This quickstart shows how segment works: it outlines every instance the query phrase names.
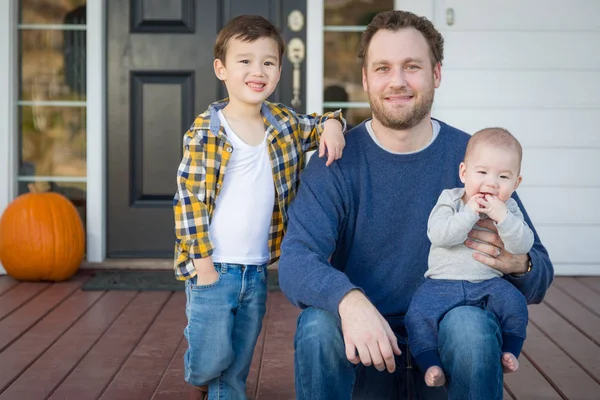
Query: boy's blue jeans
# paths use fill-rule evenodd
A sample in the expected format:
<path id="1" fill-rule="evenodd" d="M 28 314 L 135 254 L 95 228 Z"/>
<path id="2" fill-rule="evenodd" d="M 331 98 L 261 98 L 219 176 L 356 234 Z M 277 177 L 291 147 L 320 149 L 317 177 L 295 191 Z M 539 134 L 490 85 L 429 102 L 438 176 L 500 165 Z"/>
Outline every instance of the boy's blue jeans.
<path id="1" fill-rule="evenodd" d="M 414 364 L 414 359 L 407 354 L 406 338 L 398 337 L 403 354 L 396 358 L 396 371 L 392 373 L 378 371 L 372 366 L 355 365 L 347 361 L 339 317 L 323 310 L 311 307 L 303 310 L 299 317 L 295 341 L 295 374 L 297 399 L 328 400 L 360 399 L 431 400 L 445 399 L 458 400 L 497 400 L 503 397 L 503 373 L 500 361 L 501 334 L 497 318 L 490 312 L 476 307 L 464 306 L 450 310 L 440 324 L 439 335 L 439 349 L 448 382 L 447 387 L 431 388 L 425 385 L 423 374 Z"/>
<path id="2" fill-rule="evenodd" d="M 220 263 L 215 263 L 215 268 L 219 273 L 219 278 L 214 284 L 198 286 L 194 277 L 186 282 L 185 290 L 187 298 L 186 311 L 188 322 L 184 334 L 188 342 L 188 348 L 184 356 L 185 380 L 192 385 L 197 386 L 208 384 L 209 394 L 207 399 L 226 399 L 230 400 L 245 399 L 246 381 L 248 375 L 257 338 L 261 330 L 263 318 L 266 310 L 267 284 L 267 265 L 247 265 Z"/>

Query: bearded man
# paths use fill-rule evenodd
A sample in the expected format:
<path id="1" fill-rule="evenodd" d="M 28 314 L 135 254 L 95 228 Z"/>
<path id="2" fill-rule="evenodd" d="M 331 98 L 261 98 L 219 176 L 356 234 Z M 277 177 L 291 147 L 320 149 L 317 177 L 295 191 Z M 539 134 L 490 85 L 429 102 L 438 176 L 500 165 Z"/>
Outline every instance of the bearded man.
<path id="1" fill-rule="evenodd" d="M 363 32 L 359 56 L 362 60 L 363 85 L 370 102 L 372 117 L 348 132 L 343 157 L 327 168 L 323 159 L 313 157 L 304 173 L 297 197 L 288 210 L 289 221 L 279 264 L 280 287 L 293 304 L 301 308 L 295 340 L 295 378 L 297 399 L 502 399 L 503 370 L 500 362 L 502 339 L 498 322 L 491 312 L 477 305 L 465 305 L 448 312 L 439 323 L 439 351 L 447 381 L 446 387 L 427 387 L 422 372 L 417 369 L 406 343 L 404 316 L 415 291 L 424 280 L 430 246 L 427 234 L 427 218 L 443 189 L 463 186 L 457 173 L 470 135 L 431 117 L 435 91 L 442 81 L 443 37 L 427 19 L 402 10 L 379 13 Z M 475 259 L 502 272 L 505 279 L 523 293 L 529 303 L 540 303 L 553 279 L 553 265 L 517 195 L 516 200 L 535 236 L 535 242 L 529 254 L 512 254 L 506 251 L 490 219 L 477 223 L 492 231 L 473 230 L 464 244 L 472 248 Z"/>

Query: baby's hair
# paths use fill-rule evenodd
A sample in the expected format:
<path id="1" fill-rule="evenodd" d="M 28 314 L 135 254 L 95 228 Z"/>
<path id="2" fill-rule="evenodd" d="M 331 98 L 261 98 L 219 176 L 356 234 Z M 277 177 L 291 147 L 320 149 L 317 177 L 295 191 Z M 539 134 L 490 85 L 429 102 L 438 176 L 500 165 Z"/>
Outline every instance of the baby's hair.
<path id="1" fill-rule="evenodd" d="M 475 147 L 480 144 L 485 144 L 490 145 L 493 147 L 503 147 L 515 151 L 518 157 L 519 170 L 522 159 L 522 147 L 518 140 L 506 129 L 498 127 L 492 127 L 483 129 L 473 134 L 468 142 L 464 158 L 465 163 Z"/>

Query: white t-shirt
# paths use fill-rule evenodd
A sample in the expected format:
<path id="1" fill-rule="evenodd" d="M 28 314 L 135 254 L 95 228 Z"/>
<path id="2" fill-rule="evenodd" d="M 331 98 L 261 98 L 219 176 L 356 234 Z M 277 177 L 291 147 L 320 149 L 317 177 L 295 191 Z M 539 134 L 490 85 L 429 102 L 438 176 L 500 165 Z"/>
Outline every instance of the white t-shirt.
<path id="1" fill-rule="evenodd" d="M 214 262 L 220 262 L 246 264 L 263 264 L 269 260 L 268 238 L 275 198 L 275 188 L 266 139 L 266 131 L 264 140 L 257 146 L 251 146 L 242 141 L 229 126 L 222 112 L 220 110 L 218 114 L 226 134 L 234 149 L 230 157 L 219 195 L 216 200 L 215 207 L 209 229 L 210 238 L 214 248 L 212 256 Z"/>

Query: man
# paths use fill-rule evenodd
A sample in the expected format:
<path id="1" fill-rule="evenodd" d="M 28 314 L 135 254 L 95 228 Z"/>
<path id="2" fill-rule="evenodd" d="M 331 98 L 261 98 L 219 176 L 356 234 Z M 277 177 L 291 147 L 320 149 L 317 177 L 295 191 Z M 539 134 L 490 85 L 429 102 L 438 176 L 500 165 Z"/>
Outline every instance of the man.
<path id="1" fill-rule="evenodd" d="M 462 186 L 458 174 L 458 166 L 463 158 L 469 135 L 430 117 L 435 89 L 440 86 L 444 39 L 428 20 L 403 11 L 391 11 L 378 14 L 362 35 L 359 57 L 363 60 L 363 86 L 368 95 L 373 117 L 347 133 L 343 158 L 327 168 L 322 160 L 313 158 L 304 174 L 297 198 L 289 209 L 289 223 L 279 265 L 280 285 L 292 303 L 304 309 L 299 317 L 295 343 L 296 394 L 299 399 L 347 399 L 351 398 L 382 399 L 502 399 L 501 336 L 498 321 L 481 303 L 458 307 L 446 314 L 440 323 L 438 349 L 448 381 L 447 387 L 433 388 L 425 385 L 422 371 L 416 370 L 408 348 L 403 319 L 414 292 L 424 280 L 430 243 L 427 237 L 427 219 L 442 189 Z M 524 294 L 529 304 L 540 302 L 553 278 L 553 266 L 525 211 L 525 220 L 535 233 L 534 245 L 529 254 L 509 254 L 496 232 L 472 230 L 465 244 L 472 249 L 475 259 L 503 273 L 505 278 Z M 482 226 L 495 231 L 492 222 L 478 222 Z M 517 195 L 514 200 L 523 208 Z"/>

